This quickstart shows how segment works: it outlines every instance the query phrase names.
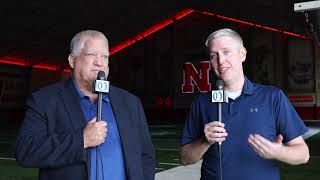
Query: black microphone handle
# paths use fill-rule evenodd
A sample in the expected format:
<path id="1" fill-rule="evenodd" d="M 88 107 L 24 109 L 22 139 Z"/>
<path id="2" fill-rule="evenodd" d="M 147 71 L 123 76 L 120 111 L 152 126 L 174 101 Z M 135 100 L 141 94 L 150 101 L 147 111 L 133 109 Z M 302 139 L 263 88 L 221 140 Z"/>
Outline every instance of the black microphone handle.
<path id="1" fill-rule="evenodd" d="M 222 142 L 219 142 L 219 147 L 218 151 L 219 155 L 219 162 L 220 176 L 220 180 L 223 180 L 223 176 L 222 163 Z M 218 120 L 221 124 L 222 120 L 222 103 L 220 102 L 218 102 Z M 224 82 L 221 80 L 217 80 L 216 85 L 217 89 L 219 90 L 223 90 L 224 88 Z M 223 99 L 225 98 L 224 95 L 224 91 L 223 94 Z"/>
<path id="2" fill-rule="evenodd" d="M 98 96 L 97 113 L 97 122 L 102 120 L 102 104 L 103 94 L 102 92 L 98 92 Z M 100 164 L 99 162 L 101 161 L 100 152 L 101 152 L 99 146 L 96 146 L 96 180 L 99 180 L 100 173 Z M 99 71 L 97 76 L 97 80 L 106 80 L 104 71 Z M 103 179 L 104 179 L 103 175 L 102 178 Z"/>
<path id="3" fill-rule="evenodd" d="M 102 120 L 102 102 L 103 94 L 104 93 L 100 92 L 98 94 L 98 99 L 97 116 L 97 122 Z M 96 146 L 96 180 L 99 180 L 99 176 L 100 166 L 99 162 L 101 161 L 100 153 L 100 149 L 99 146 Z"/>
<path id="4" fill-rule="evenodd" d="M 221 122 L 222 122 L 222 104 L 220 101 L 218 104 L 218 121 Z"/>
<path id="5" fill-rule="evenodd" d="M 102 119 L 102 105 L 103 93 L 99 92 L 98 95 L 98 100 L 97 115 L 97 121 L 101 121 Z"/>
<path id="6" fill-rule="evenodd" d="M 220 180 L 223 180 L 222 165 L 222 142 L 219 142 L 219 151 L 218 149 L 219 153 L 219 160 L 220 176 Z M 222 116 L 221 118 L 222 115 L 221 112 L 222 114 L 222 104 L 220 101 L 218 104 L 218 120 L 221 124 L 222 120 Z"/>
<path id="7" fill-rule="evenodd" d="M 219 79 L 216 81 L 216 86 L 217 90 L 222 90 L 222 92 L 224 88 L 224 84 L 223 80 Z M 222 103 L 220 102 L 218 102 L 218 121 L 221 122 L 222 122 L 222 117 L 221 113 L 222 109 Z M 224 91 L 223 94 L 223 99 L 225 98 L 224 95 Z"/>

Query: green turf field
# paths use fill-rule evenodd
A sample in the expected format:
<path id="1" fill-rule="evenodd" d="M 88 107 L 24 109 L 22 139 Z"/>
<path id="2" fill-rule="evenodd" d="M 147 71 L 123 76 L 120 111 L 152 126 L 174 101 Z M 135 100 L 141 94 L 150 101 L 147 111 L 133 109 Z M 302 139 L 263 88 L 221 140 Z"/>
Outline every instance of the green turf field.
<path id="1" fill-rule="evenodd" d="M 150 130 L 152 137 L 153 142 L 156 150 L 157 166 L 157 172 L 163 171 L 174 167 L 179 166 L 179 157 L 178 153 L 179 145 L 179 140 L 182 128 L 182 125 L 160 125 L 158 126 L 150 126 Z M 13 157 L 13 146 L 15 139 L 15 132 L 12 131 L 0 130 L 0 180 L 37 180 L 38 169 L 32 168 L 23 168 L 17 165 Z M 318 133 L 306 141 L 310 149 L 310 153 L 311 157 L 309 161 L 306 165 L 290 166 L 285 164 L 281 164 L 281 180 L 316 180 L 320 178 L 320 133 Z"/>

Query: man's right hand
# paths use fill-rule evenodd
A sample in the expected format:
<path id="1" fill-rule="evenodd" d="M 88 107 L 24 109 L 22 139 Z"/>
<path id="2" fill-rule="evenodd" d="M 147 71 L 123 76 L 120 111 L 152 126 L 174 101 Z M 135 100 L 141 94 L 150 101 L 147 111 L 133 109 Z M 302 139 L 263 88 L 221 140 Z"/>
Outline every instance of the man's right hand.
<path id="1" fill-rule="evenodd" d="M 221 142 L 225 141 L 226 138 L 228 134 L 224 128 L 225 124 L 218 121 L 214 121 L 205 125 L 204 131 L 205 137 L 208 143 L 211 145 L 216 142 Z"/>
<path id="2" fill-rule="evenodd" d="M 95 117 L 89 122 L 87 124 L 83 131 L 84 144 L 84 148 L 93 147 L 95 147 L 103 143 L 104 142 L 107 135 L 107 131 L 108 131 L 107 127 L 107 123 L 105 121 L 101 121 L 97 122 Z"/>

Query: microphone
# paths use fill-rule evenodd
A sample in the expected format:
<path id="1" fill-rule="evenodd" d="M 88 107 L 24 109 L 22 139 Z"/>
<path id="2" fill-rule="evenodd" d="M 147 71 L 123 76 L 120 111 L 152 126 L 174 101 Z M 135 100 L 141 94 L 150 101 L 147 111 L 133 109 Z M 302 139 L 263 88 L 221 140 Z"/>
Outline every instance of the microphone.
<path id="1" fill-rule="evenodd" d="M 103 71 L 99 71 L 97 76 L 97 80 L 95 80 L 94 91 L 95 92 L 98 94 L 98 100 L 97 117 L 97 121 L 101 121 L 102 115 L 102 102 L 103 94 L 109 93 L 109 90 L 110 82 L 106 80 L 105 72 Z"/>
<path id="2" fill-rule="evenodd" d="M 216 90 L 213 90 L 212 93 L 212 102 L 215 103 L 221 103 L 225 102 L 228 103 L 228 99 L 227 92 L 223 90 L 224 86 L 224 82 L 220 79 L 216 81 Z"/>
<path id="3" fill-rule="evenodd" d="M 109 88 L 110 82 L 106 80 L 106 76 L 104 71 L 99 71 L 97 77 L 97 78 L 95 81 L 94 88 L 94 92 L 98 94 L 98 98 L 97 117 L 97 122 L 100 121 L 101 121 L 102 115 L 102 104 L 103 94 L 109 93 Z M 100 169 L 100 165 L 101 159 L 100 154 L 100 150 L 99 146 L 96 146 L 96 180 L 99 180 L 100 172 L 99 174 Z"/>
<path id="4" fill-rule="evenodd" d="M 223 90 L 224 88 L 224 84 L 223 80 L 220 79 L 216 81 L 216 90 L 213 90 L 212 93 L 212 102 L 214 103 L 218 103 L 218 120 L 221 124 L 222 120 L 222 103 L 226 102 L 227 104 L 228 100 L 227 92 Z M 222 169 L 222 147 L 221 149 L 222 144 L 223 143 L 219 142 L 219 160 L 220 176 L 220 180 L 224 179 L 223 178 Z"/>
<path id="5" fill-rule="evenodd" d="M 220 79 L 216 81 L 216 90 L 213 90 L 212 93 L 212 102 L 218 103 L 218 121 L 221 122 L 222 122 L 222 117 L 221 113 L 222 111 L 222 107 L 221 103 L 226 102 L 228 102 L 228 98 L 226 93 L 227 92 L 223 90 L 224 86 L 224 84 L 223 80 Z M 221 143 L 222 142 L 218 143 L 221 144 Z"/>
<path id="6" fill-rule="evenodd" d="M 212 102 L 214 103 L 218 103 L 218 121 L 221 122 L 222 122 L 222 104 L 220 103 L 228 102 L 228 99 L 227 92 L 223 90 L 224 86 L 224 84 L 223 80 L 219 79 L 216 82 L 216 90 L 213 90 L 212 93 Z M 219 145 L 221 145 L 221 142 L 219 142 Z"/>

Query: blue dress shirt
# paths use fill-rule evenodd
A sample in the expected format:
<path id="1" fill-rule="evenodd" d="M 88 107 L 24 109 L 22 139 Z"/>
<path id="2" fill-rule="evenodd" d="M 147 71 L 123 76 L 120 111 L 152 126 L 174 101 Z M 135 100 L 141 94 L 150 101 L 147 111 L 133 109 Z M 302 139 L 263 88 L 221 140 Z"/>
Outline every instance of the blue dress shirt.
<path id="1" fill-rule="evenodd" d="M 102 110 L 102 120 L 107 122 L 107 130 L 108 128 L 107 136 L 104 143 L 103 143 L 97 148 L 89 148 L 87 149 L 90 154 L 91 158 L 90 180 L 96 180 L 96 176 L 97 172 L 99 173 L 98 178 L 100 180 L 126 180 L 126 175 L 122 147 L 121 143 L 120 136 L 115 118 L 110 102 L 108 95 L 103 95 Z M 91 102 L 89 97 L 84 95 L 77 85 L 73 79 L 73 83 L 79 95 L 80 104 L 86 120 L 88 122 L 93 118 L 97 116 L 97 102 Z M 97 150 L 100 156 L 100 160 L 98 163 L 99 171 L 97 171 Z"/>

